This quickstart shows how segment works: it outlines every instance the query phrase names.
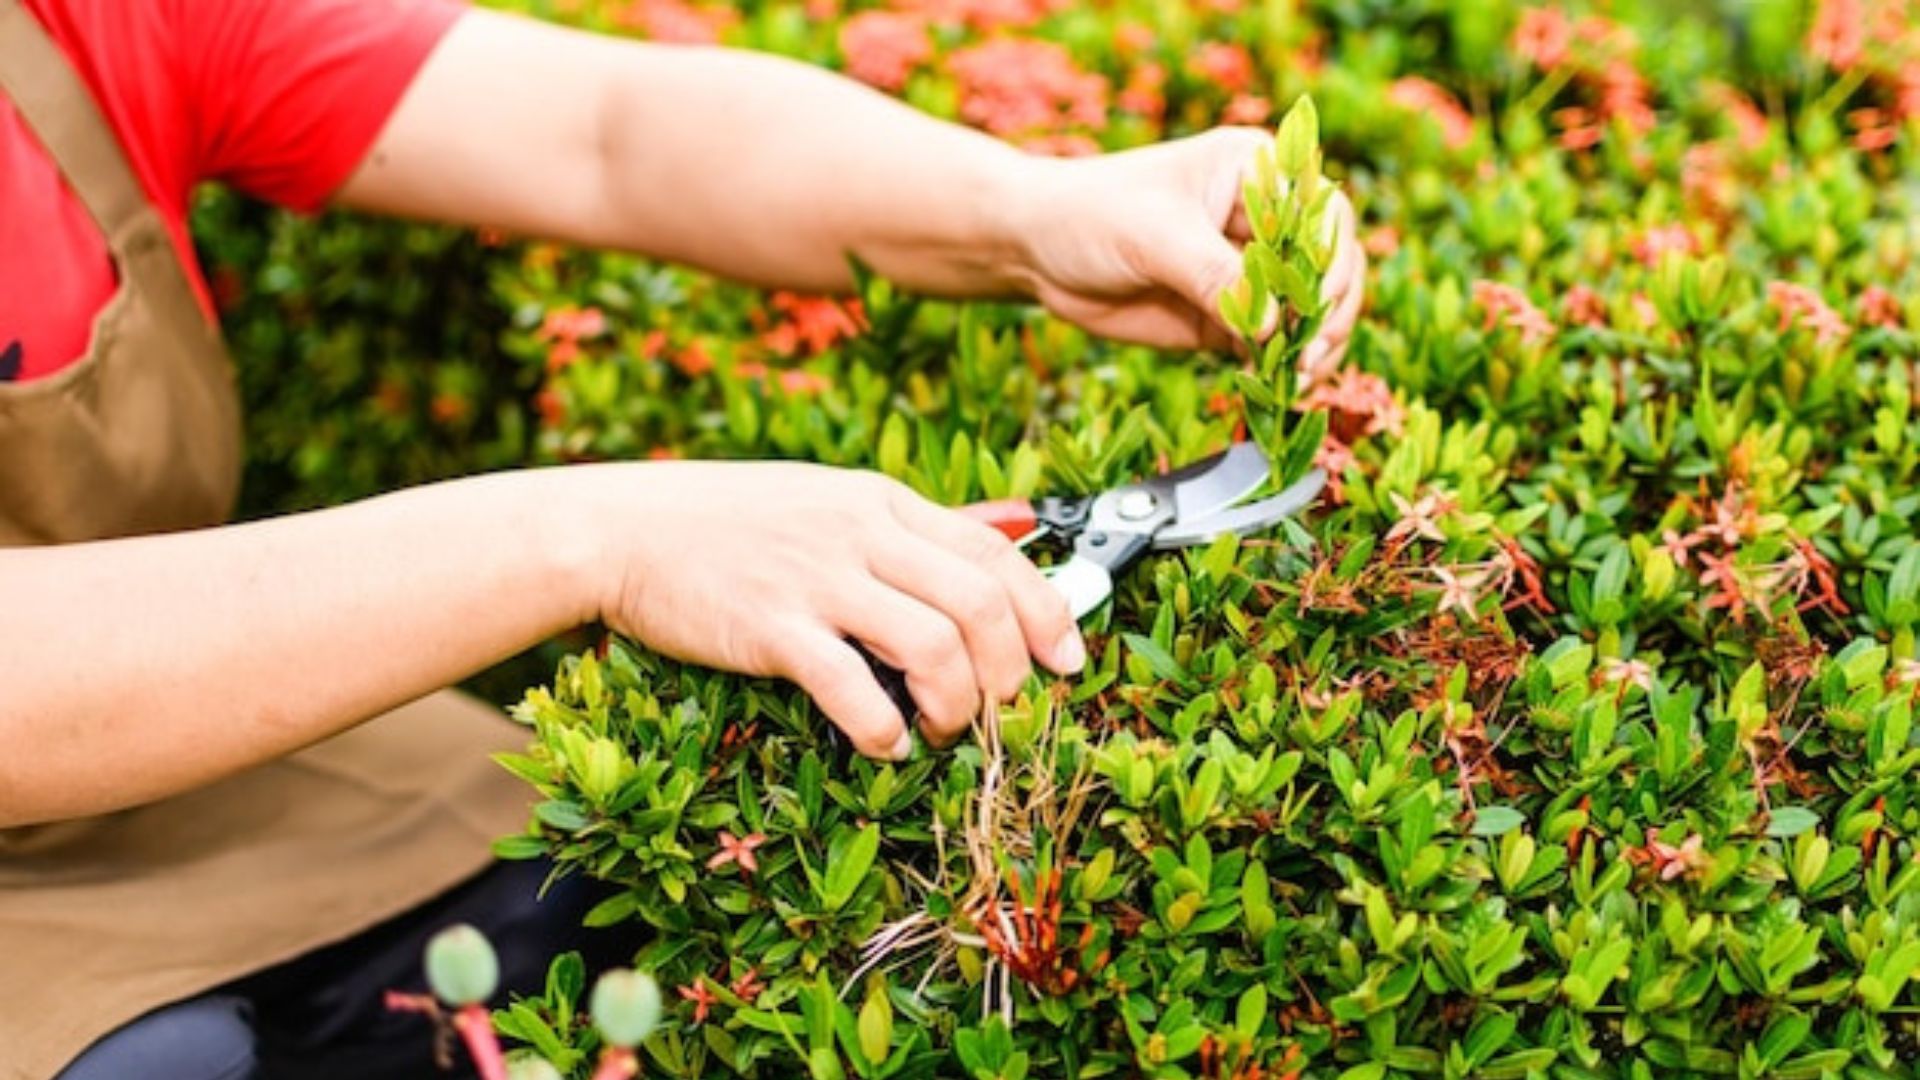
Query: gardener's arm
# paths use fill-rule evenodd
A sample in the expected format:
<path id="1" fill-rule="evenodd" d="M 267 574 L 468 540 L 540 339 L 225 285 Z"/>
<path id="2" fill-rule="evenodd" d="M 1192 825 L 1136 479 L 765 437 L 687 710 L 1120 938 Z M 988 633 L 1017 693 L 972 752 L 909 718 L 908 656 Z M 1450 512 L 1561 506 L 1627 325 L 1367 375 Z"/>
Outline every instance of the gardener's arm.
<path id="1" fill-rule="evenodd" d="M 1246 227 L 1238 193 L 1267 133 L 1237 128 L 1134 152 L 1070 161 L 1031 157 L 983 134 L 938 121 L 849 80 L 777 57 L 729 50 L 629 43 L 481 10 L 465 14 L 422 71 L 341 199 L 360 208 L 501 227 L 514 232 L 645 252 L 755 283 L 827 292 L 848 285 L 848 254 L 914 289 L 953 295 L 1026 295 L 1096 332 L 1170 347 L 1223 343 L 1214 297 L 1238 277 Z M 1340 255 L 1326 285 L 1333 304 L 1320 350 L 1342 348 L 1358 309 L 1363 258 L 1352 238 L 1352 214 L 1342 203 Z"/>
<path id="2" fill-rule="evenodd" d="M 932 505 L 880 476 L 811 466 L 653 463 L 511 473 L 420 488 L 343 508 L 192 533 L 0 552 L 0 827 L 108 811 L 182 791 L 297 749 L 467 675 L 564 628 L 601 618 L 663 652 L 721 668 L 791 678 L 812 695 L 864 752 L 885 757 L 903 753 L 902 719 L 843 635 L 856 636 L 904 671 L 933 738 L 955 738 L 978 710 L 978 688 L 1009 697 L 1027 676 L 1030 651 L 1059 671 L 1079 666 L 1079 638 L 1059 594 L 995 531 Z"/>

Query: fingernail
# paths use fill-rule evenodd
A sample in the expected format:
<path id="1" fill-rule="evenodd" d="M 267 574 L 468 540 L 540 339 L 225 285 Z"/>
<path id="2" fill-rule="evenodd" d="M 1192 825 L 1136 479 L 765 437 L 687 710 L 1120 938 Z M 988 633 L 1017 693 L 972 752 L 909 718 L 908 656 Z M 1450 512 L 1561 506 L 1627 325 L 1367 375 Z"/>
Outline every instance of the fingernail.
<path id="1" fill-rule="evenodd" d="M 1084 667 L 1087 658 L 1085 645 L 1077 629 L 1068 631 L 1056 644 L 1054 651 L 1055 669 L 1062 673 L 1076 673 Z"/>
<path id="2" fill-rule="evenodd" d="M 913 743 L 911 734 L 903 729 L 890 751 L 890 757 L 895 761 L 905 761 L 912 755 Z"/>

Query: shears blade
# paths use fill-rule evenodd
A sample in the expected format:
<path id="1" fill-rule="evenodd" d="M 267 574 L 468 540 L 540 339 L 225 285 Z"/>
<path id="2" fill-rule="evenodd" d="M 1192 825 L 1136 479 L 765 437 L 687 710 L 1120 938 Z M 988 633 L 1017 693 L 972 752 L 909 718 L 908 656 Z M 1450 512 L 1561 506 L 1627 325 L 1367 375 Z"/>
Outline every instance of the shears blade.
<path id="1" fill-rule="evenodd" d="M 1324 470 L 1315 468 L 1288 488 L 1270 497 L 1242 505 L 1216 504 L 1212 512 L 1196 517 L 1187 514 L 1184 502 L 1176 519 L 1154 533 L 1152 546 L 1158 550 L 1205 544 L 1226 533 L 1246 534 L 1263 530 L 1308 508 L 1325 487 L 1328 479 Z M 1264 456 L 1254 452 L 1264 478 L 1267 464 Z M 1257 480 L 1252 487 L 1241 491 L 1240 498 L 1258 486 Z"/>

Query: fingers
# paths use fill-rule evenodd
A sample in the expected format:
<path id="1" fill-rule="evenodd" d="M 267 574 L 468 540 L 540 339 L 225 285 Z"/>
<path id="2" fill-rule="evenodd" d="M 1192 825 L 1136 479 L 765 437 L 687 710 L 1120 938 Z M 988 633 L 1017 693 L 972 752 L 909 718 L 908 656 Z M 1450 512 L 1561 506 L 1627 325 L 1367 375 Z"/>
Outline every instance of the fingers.
<path id="1" fill-rule="evenodd" d="M 1191 213 L 1179 214 L 1147 237 L 1138 250 L 1142 270 L 1153 281 L 1180 298 L 1189 307 L 1204 314 L 1209 322 L 1228 332 L 1219 312 L 1219 295 L 1241 278 L 1243 271 L 1241 251 L 1222 230 L 1220 225 L 1209 221 L 1195 208 Z M 1269 321 L 1277 319 L 1277 312 L 1269 308 Z M 1271 327 L 1262 327 L 1263 336 Z"/>
<path id="2" fill-rule="evenodd" d="M 810 696 L 832 722 L 844 732 L 860 753 L 881 760 L 904 760 L 911 754 L 912 742 L 906 722 L 874 676 L 866 661 L 838 635 L 821 625 L 798 622 L 790 627 L 774 630 L 775 642 L 770 648 L 774 674 L 791 680 Z"/>
<path id="3" fill-rule="evenodd" d="M 963 733 L 979 713 L 981 680 L 975 666 L 981 662 L 973 652 L 967 633 L 951 615 L 882 581 L 869 578 L 838 590 L 842 606 L 830 613 L 838 627 L 865 644 L 878 658 L 906 674 L 907 688 L 919 709 L 922 732 L 937 745 L 946 745 Z M 1024 654 L 1015 661 L 1024 667 Z M 1016 691 L 1025 674 L 1013 684 Z M 1020 648 L 1016 634 L 1013 648 Z"/>
<path id="4" fill-rule="evenodd" d="M 953 604 L 970 603 L 997 613 L 1001 604 L 1009 605 L 1024 646 L 1021 662 L 1023 670 L 1028 653 L 1057 673 L 1066 674 L 1079 670 L 1085 663 L 1085 646 L 1065 599 L 1009 540 L 991 527 L 930 503 L 902 488 L 891 503 L 895 516 L 907 530 L 929 540 L 984 572 L 992 586 L 968 578 L 970 589 L 986 588 L 996 594 L 992 602 L 953 597 Z M 1025 676 L 1025 670 L 1010 685 L 987 683 L 988 690 L 1011 696 Z M 930 591 L 945 591 L 947 586 L 928 583 L 921 586 Z M 981 612 L 956 612 L 945 604 L 938 604 L 949 613 L 967 615 Z M 914 590 L 916 595 L 932 600 L 927 594 Z"/>

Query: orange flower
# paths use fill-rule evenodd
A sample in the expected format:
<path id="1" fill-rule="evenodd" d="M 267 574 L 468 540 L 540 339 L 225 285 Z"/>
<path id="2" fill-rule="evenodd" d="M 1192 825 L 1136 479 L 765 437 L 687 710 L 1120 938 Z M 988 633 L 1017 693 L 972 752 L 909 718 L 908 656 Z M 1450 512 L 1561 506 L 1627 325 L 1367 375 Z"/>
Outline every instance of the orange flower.
<path id="1" fill-rule="evenodd" d="M 1449 91 L 1435 83 L 1417 76 L 1406 76 L 1395 81 L 1389 88 L 1388 100 L 1398 107 L 1430 116 L 1440 125 L 1445 144 L 1452 149 L 1462 148 L 1473 140 L 1473 119 Z"/>
<path id="2" fill-rule="evenodd" d="M 1866 152 L 1875 152 L 1887 149 L 1895 142 L 1898 134 L 1886 113 L 1876 108 L 1861 108 L 1848 112 L 1848 122 L 1856 129 L 1852 142 L 1857 149 Z"/>
<path id="3" fill-rule="evenodd" d="M 1865 46 L 1866 14 L 1861 0 L 1821 0 L 1809 30 L 1806 47 L 1809 54 L 1835 71 L 1847 71 L 1860 61 Z"/>
<path id="4" fill-rule="evenodd" d="M 857 336 L 865 327 L 864 315 L 858 300 L 842 301 L 829 297 L 803 297 L 782 290 L 773 294 L 769 303 L 786 318 L 762 336 L 763 343 L 779 355 L 813 355 L 826 351 L 841 341 Z"/>
<path id="5" fill-rule="evenodd" d="M 598 337 L 606 331 L 606 321 L 603 313 L 597 308 L 576 309 L 563 307 L 549 310 L 534 338 L 550 343 L 546 364 L 549 371 L 557 371 L 575 362 L 582 354 L 579 344 L 582 340 Z"/>
<path id="6" fill-rule="evenodd" d="M 1301 411 L 1327 410 L 1329 414 L 1329 433 L 1344 444 L 1382 433 L 1399 434 L 1405 419 L 1404 409 L 1394 398 L 1386 382 L 1377 375 L 1349 367 L 1341 370 L 1334 378 L 1318 380 L 1295 406 Z"/>
<path id="7" fill-rule="evenodd" d="M 1157 122 L 1164 114 L 1165 108 L 1164 88 L 1167 76 L 1166 68 L 1156 61 L 1147 61 L 1131 69 L 1124 84 L 1116 97 L 1116 106 L 1125 111 Z"/>
<path id="8" fill-rule="evenodd" d="M 1717 105 L 1732 124 L 1741 148 L 1750 151 L 1758 149 L 1766 143 L 1770 130 L 1768 117 L 1744 92 L 1725 84 L 1714 84 L 1708 88 L 1707 97 Z"/>
<path id="9" fill-rule="evenodd" d="M 1879 285 L 1870 285 L 1862 292 L 1858 304 L 1860 321 L 1866 325 L 1897 329 L 1904 325 L 1904 315 L 1897 297 Z"/>
<path id="10" fill-rule="evenodd" d="M 694 1022 L 697 1026 L 707 1020 L 711 1007 L 720 1002 L 717 996 L 707 985 L 702 977 L 690 986 L 681 986 L 676 988 L 677 994 L 683 999 L 694 1003 L 695 1007 Z"/>
<path id="11" fill-rule="evenodd" d="M 1221 123 L 1228 125 L 1258 126 L 1266 123 L 1271 115 L 1272 109 L 1271 102 L 1263 96 L 1240 94 L 1231 99 L 1221 114 Z"/>
<path id="12" fill-rule="evenodd" d="M 697 378 L 711 371 L 714 366 L 714 361 L 699 341 L 693 341 L 683 348 L 669 355 L 669 360 L 681 373 L 689 378 Z"/>
<path id="13" fill-rule="evenodd" d="M 877 88 L 894 92 L 902 90 L 914 69 L 932 59 L 934 50 L 924 17 L 914 14 L 869 10 L 855 15 L 840 27 L 839 43 L 848 75 Z"/>
<path id="14" fill-rule="evenodd" d="M 1920 115 L 1920 62 L 1909 61 L 1901 65 L 1897 77 L 1896 110 L 1902 119 L 1910 119 Z"/>
<path id="15" fill-rule="evenodd" d="M 1605 327 L 1608 323 L 1605 301 L 1597 292 L 1584 284 L 1576 284 L 1569 289 L 1562 302 L 1563 317 L 1568 323 L 1593 327 Z"/>
<path id="16" fill-rule="evenodd" d="M 1484 328 L 1490 331 L 1501 326 L 1516 330 L 1525 345 L 1540 344 L 1552 338 L 1556 329 L 1552 322 L 1519 290 L 1514 287 L 1482 279 L 1472 285 L 1472 300 L 1482 308 L 1485 314 Z"/>
<path id="17" fill-rule="evenodd" d="M 1559 67 L 1567 58 L 1572 36 L 1572 29 L 1564 13 L 1556 7 L 1528 8 L 1522 12 L 1512 40 L 1512 51 L 1542 71 Z"/>
<path id="18" fill-rule="evenodd" d="M 1837 344 L 1845 340 L 1850 333 L 1850 327 L 1816 292 L 1803 286 L 1775 280 L 1767 285 L 1768 299 L 1780 313 L 1779 328 L 1783 333 L 1797 326 L 1807 329 L 1813 333 L 1818 344 L 1824 346 Z"/>
<path id="19" fill-rule="evenodd" d="M 1706 216 L 1724 217 L 1734 209 L 1740 191 L 1723 146 L 1718 143 L 1701 143 L 1690 147 L 1683 156 L 1680 182 L 1683 198 L 1689 207 Z"/>
<path id="20" fill-rule="evenodd" d="M 1653 129 L 1655 118 L 1650 102 L 1650 91 L 1643 75 L 1626 59 L 1614 59 L 1607 64 L 1601 76 L 1600 115 L 1609 122 L 1617 120 L 1625 123 L 1628 128 L 1637 134 L 1643 134 Z"/>
<path id="21" fill-rule="evenodd" d="M 1395 227 L 1383 224 L 1370 229 L 1363 238 L 1362 245 L 1367 254 L 1375 258 L 1385 258 L 1394 254 L 1399 250 L 1401 240 L 1399 232 Z"/>
<path id="22" fill-rule="evenodd" d="M 1189 59 L 1188 70 L 1197 77 L 1231 94 L 1243 93 L 1251 87 L 1254 79 L 1254 71 L 1252 58 L 1245 46 L 1235 43 L 1209 41 L 1201 44 Z"/>

